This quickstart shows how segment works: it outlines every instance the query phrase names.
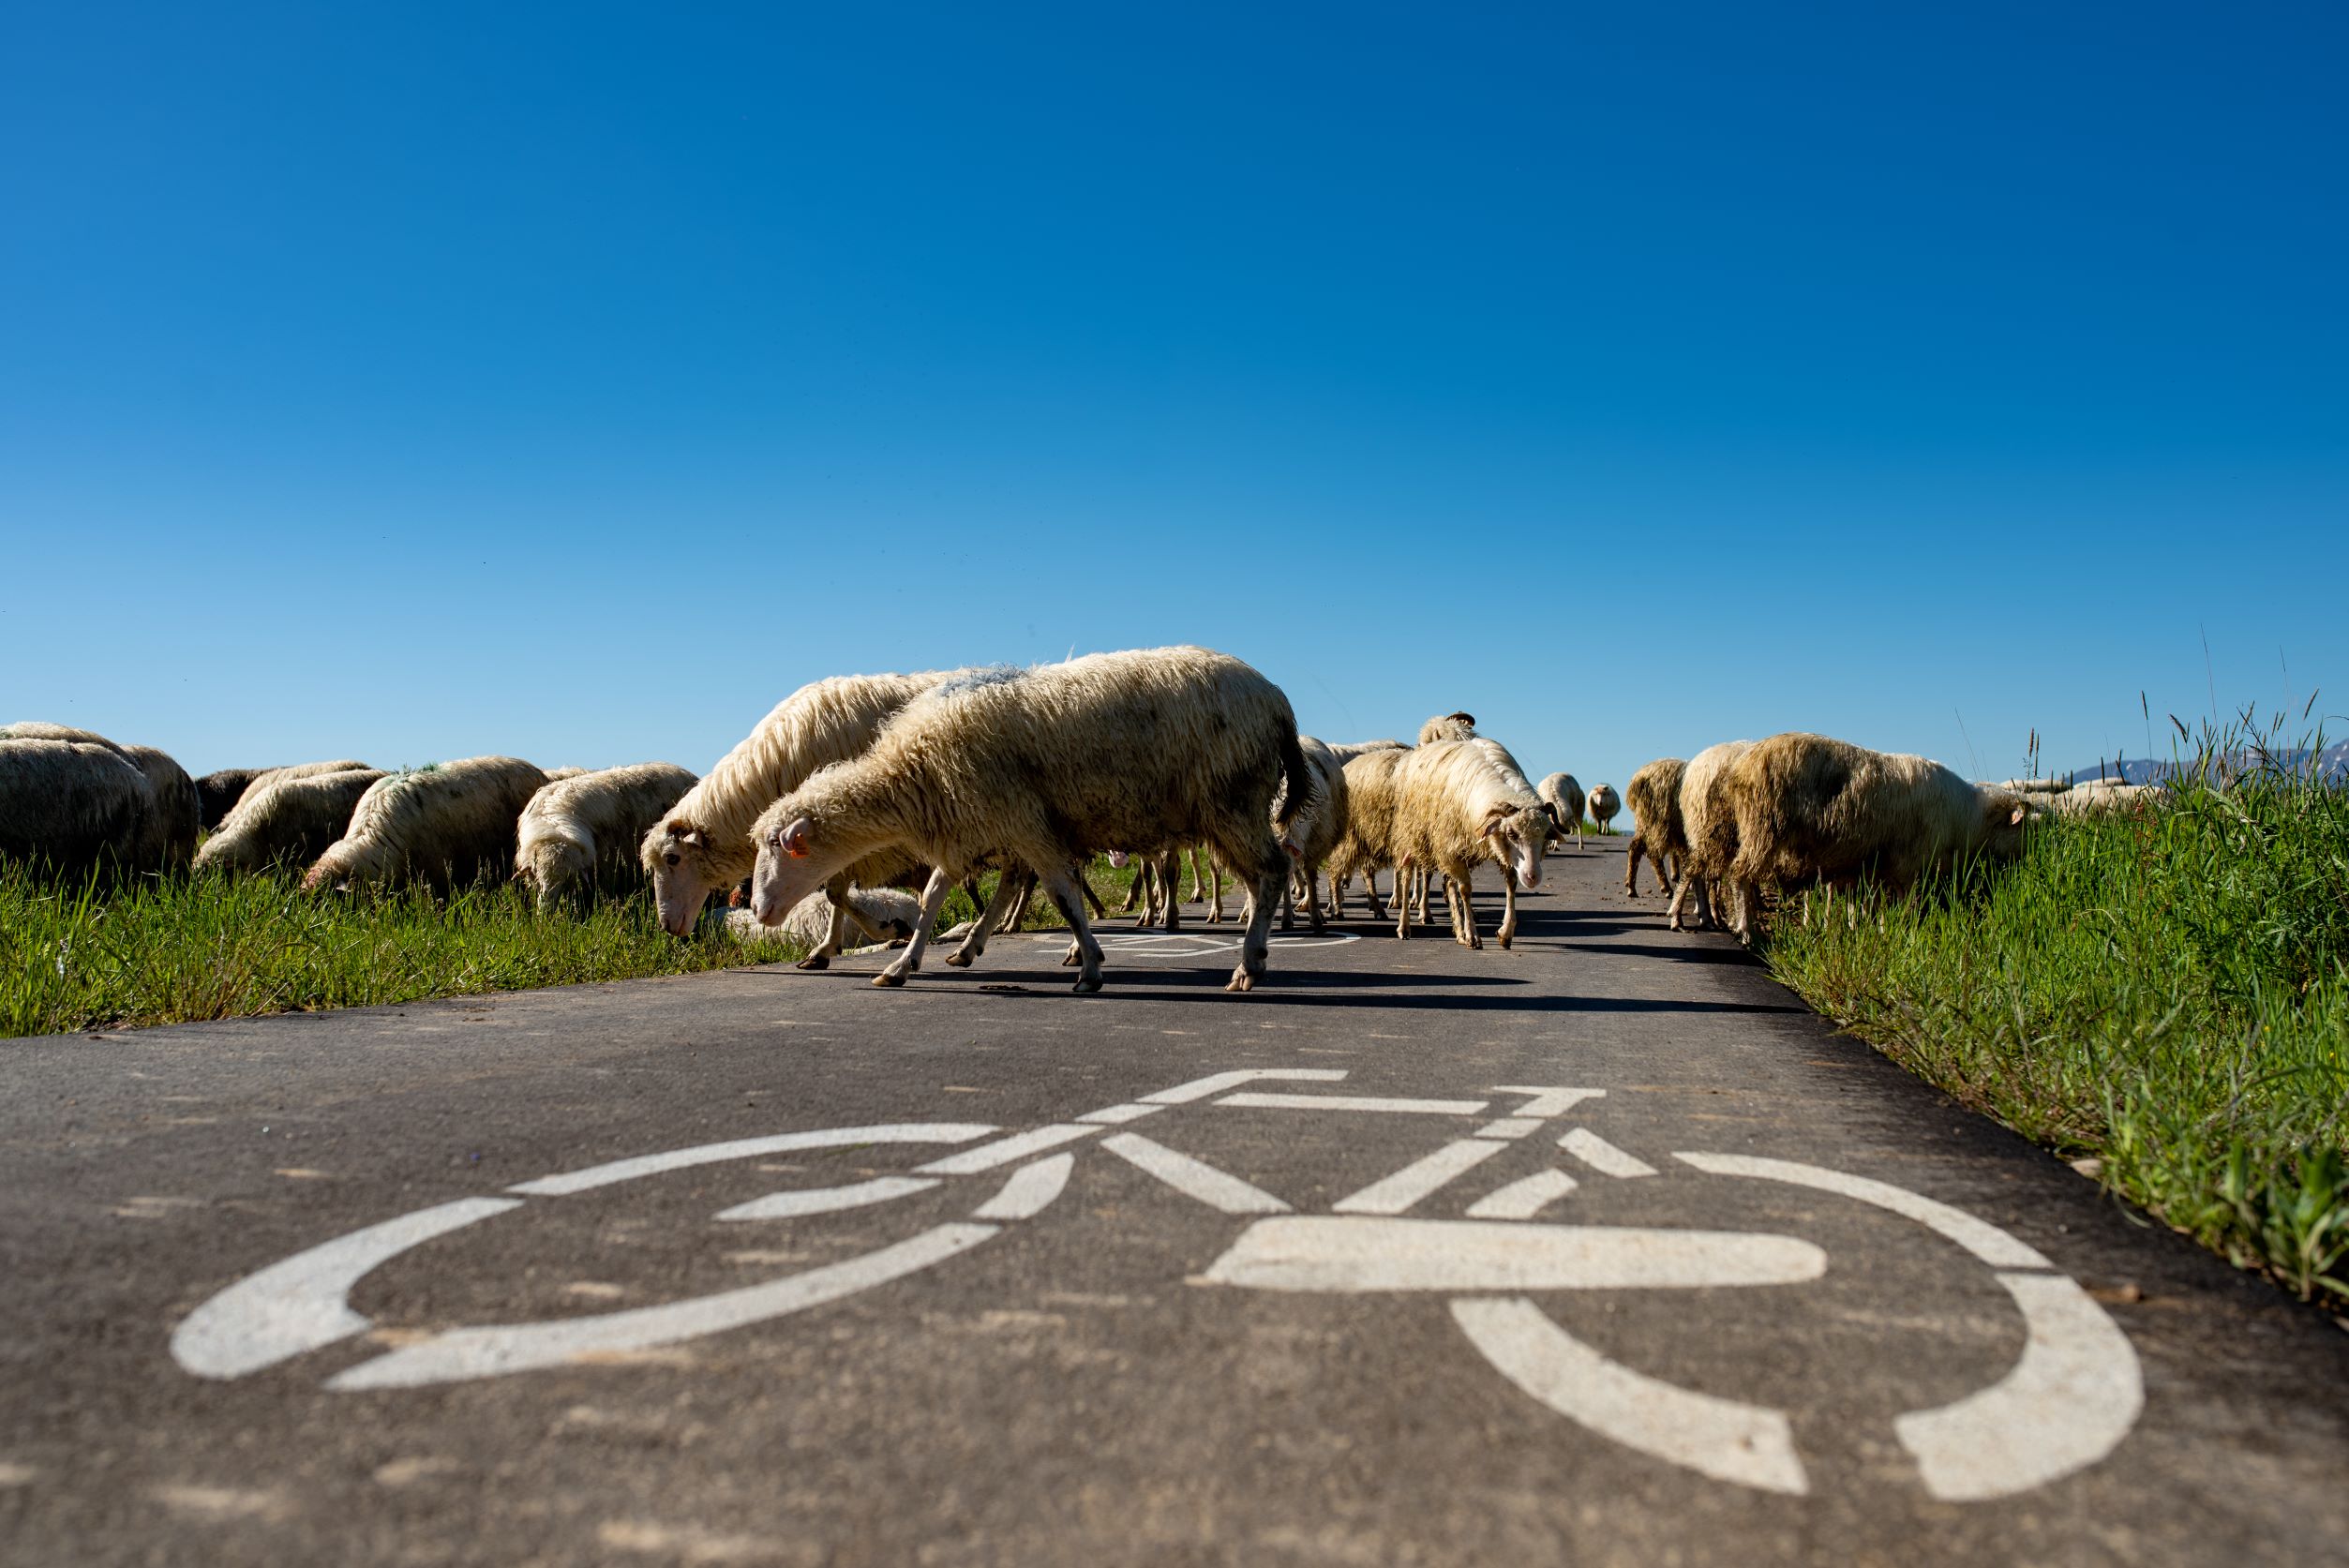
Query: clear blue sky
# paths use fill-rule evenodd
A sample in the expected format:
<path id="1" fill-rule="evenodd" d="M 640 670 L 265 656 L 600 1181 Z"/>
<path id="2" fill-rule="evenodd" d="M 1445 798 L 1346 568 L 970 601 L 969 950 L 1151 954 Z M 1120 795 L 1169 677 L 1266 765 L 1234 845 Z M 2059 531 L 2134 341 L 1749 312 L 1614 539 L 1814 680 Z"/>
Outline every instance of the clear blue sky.
<path id="1" fill-rule="evenodd" d="M 2002 776 L 2038 728 L 2056 764 L 2146 749 L 2138 697 L 2192 718 L 2247 700 L 2349 711 L 2349 11 L 2337 4 L 1459 7 L 12 7 L 0 47 L 0 718 L 49 717 L 168 747 L 195 769 L 348 754 L 388 764 L 501 750 L 553 763 L 711 762 L 788 689 L 815 676 L 1196 640 L 1254 661 L 1328 739 L 1409 734 L 1427 713 L 1465 706 L 1536 775 L 1563 766 L 1591 784 L 1723 738 L 1805 726 Z"/>

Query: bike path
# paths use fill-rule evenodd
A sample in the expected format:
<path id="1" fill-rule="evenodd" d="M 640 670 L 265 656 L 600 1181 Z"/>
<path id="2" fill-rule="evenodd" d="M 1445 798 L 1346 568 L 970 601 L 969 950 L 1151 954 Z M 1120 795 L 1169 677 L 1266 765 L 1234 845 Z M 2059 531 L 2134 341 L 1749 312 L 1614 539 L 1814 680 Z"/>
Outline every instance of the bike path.
<path id="1" fill-rule="evenodd" d="M 1728 942 L 1664 932 L 1658 899 L 1624 900 L 1616 856 L 1566 852 L 1507 953 L 1353 923 L 1277 948 L 1264 987 L 1228 995 L 1228 926 L 1138 936 L 1113 923 L 1108 990 L 1075 998 L 1051 937 L 1001 940 L 972 972 L 929 967 L 900 993 L 867 986 L 877 959 L 331 1014 L 18 1043 L 0 1049 L 0 1536 L 11 1562 L 1573 1562 L 2327 1561 L 2349 1531 L 2349 1335 L 2099 1194 L 2091 1184 L 1827 1029 Z"/>

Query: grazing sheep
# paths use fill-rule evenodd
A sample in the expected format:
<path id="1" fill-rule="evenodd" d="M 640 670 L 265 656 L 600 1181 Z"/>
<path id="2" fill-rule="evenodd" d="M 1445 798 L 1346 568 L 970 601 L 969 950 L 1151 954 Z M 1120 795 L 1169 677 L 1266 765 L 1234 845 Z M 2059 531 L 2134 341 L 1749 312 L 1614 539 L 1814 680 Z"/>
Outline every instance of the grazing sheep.
<path id="1" fill-rule="evenodd" d="M 1798 732 L 1773 736 L 1746 750 L 1727 770 L 1718 788 L 1736 814 L 1737 849 L 1730 872 L 1740 896 L 1736 933 L 1750 943 L 1762 885 L 1847 887 L 1869 873 L 1896 892 L 1975 855 L 2007 860 L 2020 855 L 2028 810 L 2023 797 L 1998 787 L 1975 785 L 1937 761 L 1907 754 L 1884 754 L 1826 737 Z"/>
<path id="2" fill-rule="evenodd" d="M 2045 797 L 2042 803 L 2048 814 L 2072 819 L 2113 814 L 2132 807 L 2150 805 L 2163 791 L 2163 785 L 2148 784 L 2132 784 L 2115 782 L 2100 783 L 2093 782 L 2077 784 L 2065 791 Z"/>
<path id="3" fill-rule="evenodd" d="M 642 865 L 651 876 L 661 922 L 673 935 L 685 935 L 711 891 L 731 888 L 749 874 L 756 857 L 748 833 L 758 814 L 820 768 L 856 756 L 870 747 L 877 732 L 909 702 L 956 672 L 838 676 L 808 683 L 783 700 L 647 832 L 641 847 Z M 838 944 L 833 941 L 810 957 L 807 966 L 819 968 Z M 832 901 L 845 911 L 845 884 Z"/>
<path id="4" fill-rule="evenodd" d="M 231 872 L 259 872 L 277 862 L 306 867 L 346 833 L 358 800 L 384 773 L 366 769 L 306 775 L 289 768 L 258 782 L 196 853 L 195 867 Z"/>
<path id="5" fill-rule="evenodd" d="M 1622 798 L 1611 784 L 1602 782 L 1591 791 L 1587 799 L 1586 807 L 1590 818 L 1603 833 L 1611 831 L 1611 823 L 1622 808 Z"/>
<path id="6" fill-rule="evenodd" d="M 748 908 L 726 910 L 726 929 L 740 940 L 750 941 L 779 936 L 810 948 L 830 938 L 834 913 L 828 894 L 820 889 L 802 899 L 778 926 L 766 926 Z M 904 941 L 912 937 L 920 915 L 920 899 L 905 889 L 855 888 L 848 896 L 860 922 L 873 933 L 877 944 Z"/>
<path id="7" fill-rule="evenodd" d="M 1483 946 L 1471 897 L 1474 866 L 1488 858 L 1503 866 L 1505 909 L 1497 940 L 1503 948 L 1510 948 L 1516 931 L 1518 889 L 1538 889 L 1545 852 L 1556 822 L 1510 754 L 1495 740 L 1479 739 L 1432 742 L 1403 754 L 1395 773 L 1395 815 L 1390 847 L 1398 854 L 1398 938 L 1408 938 L 1412 920 L 1401 893 L 1400 875 L 1415 864 L 1443 875 L 1456 939 L 1474 949 Z"/>
<path id="8" fill-rule="evenodd" d="M 1579 840 L 1586 797 L 1574 775 L 1561 771 L 1546 776 L 1536 787 L 1536 796 L 1552 807 L 1559 838 L 1571 834 Z"/>
<path id="9" fill-rule="evenodd" d="M 1419 733 L 1418 743 L 1423 746 L 1439 741 L 1463 741 L 1476 738 L 1474 716 L 1463 711 L 1456 711 L 1448 714 L 1432 717 L 1424 724 Z"/>
<path id="10" fill-rule="evenodd" d="M 1328 860 L 1346 835 L 1349 802 L 1345 772 L 1333 749 L 1311 736 L 1299 736 L 1299 747 L 1315 776 L 1309 798 L 1301 812 L 1294 813 L 1289 841 L 1294 845 L 1295 875 L 1301 878 L 1310 931 L 1319 935 L 1325 929 L 1316 879 L 1324 862 Z M 1281 929 L 1294 930 L 1294 906 L 1296 896 L 1291 880 L 1283 883 Z M 1286 809 L 1286 785 L 1275 800 L 1276 816 Z"/>
<path id="11" fill-rule="evenodd" d="M 1685 862 L 1686 842 L 1678 796 L 1688 766 L 1684 759 L 1666 758 L 1646 764 L 1632 775 L 1623 792 L 1635 819 L 1626 856 L 1625 886 L 1629 896 L 1638 897 L 1638 872 L 1642 855 L 1652 863 L 1659 888 L 1669 893 L 1674 878 L 1667 861 Z"/>
<path id="12" fill-rule="evenodd" d="M 646 832 L 697 783 L 696 774 L 672 763 L 646 763 L 554 778 L 531 798 L 518 819 L 515 878 L 533 886 L 541 908 L 549 908 L 574 886 L 609 885 L 636 868 L 638 846 Z"/>
<path id="13" fill-rule="evenodd" d="M 482 756 L 391 773 L 371 784 L 356 804 L 343 837 L 325 849 L 302 880 L 305 889 L 350 889 L 412 878 L 424 880 L 441 893 L 484 877 L 502 879 L 511 873 L 516 823 L 531 797 L 546 784 L 545 773 L 530 763 L 505 756 Z"/>
<path id="14" fill-rule="evenodd" d="M 200 824 L 206 829 L 216 829 L 227 818 L 252 783 L 272 769 L 264 768 L 240 768 L 216 770 L 196 780 L 200 807 Z"/>
<path id="15" fill-rule="evenodd" d="M 1734 808 L 1718 791 L 1724 773 L 1754 742 L 1743 739 L 1709 746 L 1688 760 L 1679 793 L 1684 847 L 1681 861 L 1681 873 L 1668 911 L 1669 930 L 1685 930 L 1683 912 L 1692 893 L 1697 901 L 1699 924 L 1713 930 L 1724 926 L 1712 896 L 1716 886 L 1728 875 L 1737 852 L 1737 825 Z"/>
<path id="16" fill-rule="evenodd" d="M 52 877 L 77 881 L 97 873 L 109 877 L 160 871 L 166 863 L 154 791 L 146 776 L 117 747 L 104 743 L 40 739 L 0 739 L 0 861 L 22 862 Z"/>
<path id="17" fill-rule="evenodd" d="M 249 781 L 241 793 L 230 799 L 229 814 L 258 789 L 280 781 L 349 772 L 381 773 L 366 763 L 353 759 L 337 759 L 256 769 L 226 769 L 198 781 L 200 794 L 214 780 L 231 780 L 241 774 L 250 774 Z M 225 815 L 210 826 L 217 826 L 227 819 Z"/>
<path id="18" fill-rule="evenodd" d="M 1270 918 L 1287 866 L 1281 844 L 1269 826 L 1274 789 L 1286 778 L 1292 812 L 1303 810 L 1309 780 L 1288 698 L 1242 661 L 1198 648 L 1174 648 L 1098 654 L 1036 669 L 975 672 L 912 701 L 862 756 L 825 769 L 764 813 L 753 831 L 757 846 L 753 908 L 773 921 L 815 887 L 863 858 L 892 849 L 935 868 L 924 894 L 922 930 L 875 983 L 899 986 L 920 964 L 929 928 L 953 878 L 993 853 L 1038 870 L 1080 948 L 1079 993 L 1100 990 L 1101 956 L 1071 870 L 1112 845 L 1147 856 L 1203 842 L 1241 879 L 1248 895 L 1248 927 L 1229 989 L 1248 991 L 1264 972 Z M 953 960 L 976 958 L 1000 912 L 1001 889 Z"/>
<path id="19" fill-rule="evenodd" d="M 161 869 L 182 869 L 191 860 L 201 830 L 202 805 L 195 782 L 172 757 L 157 749 L 142 745 L 124 745 L 84 729 L 29 720 L 0 728 L 0 739 L 48 739 L 102 746 L 118 753 L 145 777 L 154 795 L 156 811 L 150 826 Z M 142 865 L 151 863 L 142 856 Z"/>
<path id="20" fill-rule="evenodd" d="M 1400 747 L 1366 751 L 1342 764 L 1348 799 L 1347 829 L 1327 861 L 1335 911 L 1342 916 L 1342 889 L 1357 871 L 1363 875 L 1370 918 L 1379 920 L 1385 913 L 1376 887 L 1375 872 L 1398 864 L 1399 857 L 1393 844 L 1398 799 L 1396 774 L 1412 750 Z M 1399 874 L 1394 890 L 1397 901 L 1406 897 L 1406 880 Z"/>

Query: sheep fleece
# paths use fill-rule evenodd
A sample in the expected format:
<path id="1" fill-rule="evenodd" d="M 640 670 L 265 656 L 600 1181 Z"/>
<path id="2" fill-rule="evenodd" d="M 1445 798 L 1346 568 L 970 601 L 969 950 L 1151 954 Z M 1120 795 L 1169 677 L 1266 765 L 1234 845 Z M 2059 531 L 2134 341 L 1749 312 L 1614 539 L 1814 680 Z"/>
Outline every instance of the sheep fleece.
<path id="1" fill-rule="evenodd" d="M 347 879 L 353 884 L 421 878 L 444 890 L 485 875 L 502 877 L 510 871 L 517 820 L 531 796 L 546 783 L 543 771 L 528 762 L 506 756 L 481 756 L 389 775 L 373 784 L 357 803 L 344 837 L 327 848 L 303 880 L 311 889 Z"/>

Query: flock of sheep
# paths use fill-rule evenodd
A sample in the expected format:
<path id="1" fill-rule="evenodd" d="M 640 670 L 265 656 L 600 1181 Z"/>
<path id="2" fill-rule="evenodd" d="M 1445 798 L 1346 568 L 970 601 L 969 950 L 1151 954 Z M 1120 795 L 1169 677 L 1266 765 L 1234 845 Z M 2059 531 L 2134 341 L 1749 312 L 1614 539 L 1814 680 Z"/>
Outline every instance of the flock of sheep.
<path id="1" fill-rule="evenodd" d="M 1058 665 L 831 678 L 795 691 L 701 778 L 666 762 L 550 773 L 513 757 L 486 756 L 389 773 L 344 760 L 190 777 L 166 754 L 60 725 L 0 727 L 0 854 L 67 876 L 299 865 L 311 891 L 422 880 L 441 892 L 488 875 L 527 883 L 544 903 L 650 883 L 662 925 L 685 936 L 718 894 L 737 927 L 785 928 L 813 948 L 802 967 L 823 968 L 855 931 L 904 946 L 874 983 L 899 986 L 920 964 L 948 891 L 962 884 L 980 911 L 945 962 L 966 966 L 1042 892 L 1068 922 L 1078 992 L 1100 989 L 1102 952 L 1088 918 L 1101 908 L 1081 874 L 1098 854 L 1135 860 L 1145 922 L 1178 925 L 1181 861 L 1216 885 L 1210 920 L 1221 918 L 1221 877 L 1238 884 L 1245 929 L 1229 989 L 1247 992 L 1264 974 L 1273 912 L 1322 927 L 1359 875 L 1372 919 L 1386 918 L 1376 874 L 1391 870 L 1395 935 L 1408 939 L 1440 888 L 1456 941 L 1484 945 L 1471 890 L 1477 867 L 1496 864 L 1504 899 L 1496 941 L 1511 946 L 1519 891 L 1539 889 L 1547 850 L 1590 816 L 1604 829 L 1627 802 L 1636 817 L 1624 880 L 1634 897 L 1643 857 L 1671 891 L 1671 927 L 1724 923 L 1750 940 L 1763 887 L 1845 886 L 1868 874 L 1898 888 L 1969 856 L 2011 857 L 2045 796 L 1967 783 L 1938 764 L 1800 733 L 1728 743 L 1641 768 L 1623 794 L 1555 772 L 1534 785 L 1510 753 L 1459 711 L 1428 721 L 1414 746 L 1389 739 L 1334 746 L 1299 732 L 1287 696 L 1255 669 L 1226 654 L 1187 647 L 1086 655 Z M 977 874 L 1000 873 L 982 904 Z"/>

